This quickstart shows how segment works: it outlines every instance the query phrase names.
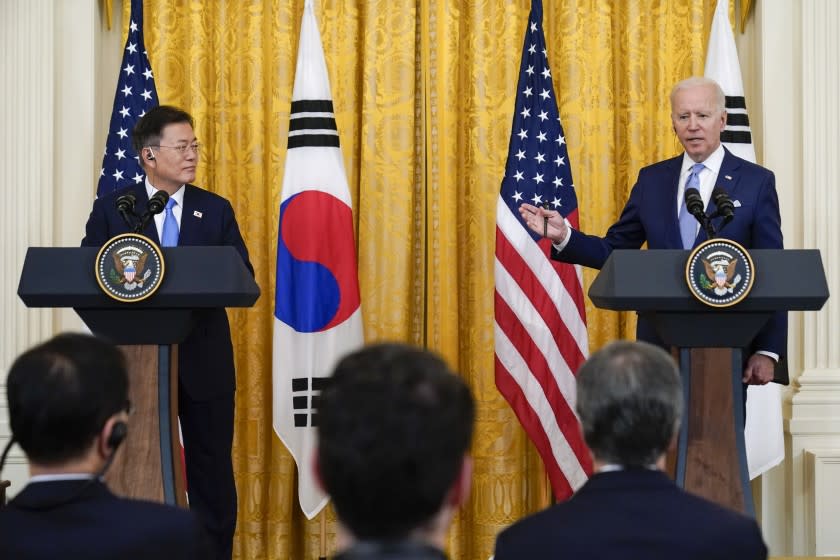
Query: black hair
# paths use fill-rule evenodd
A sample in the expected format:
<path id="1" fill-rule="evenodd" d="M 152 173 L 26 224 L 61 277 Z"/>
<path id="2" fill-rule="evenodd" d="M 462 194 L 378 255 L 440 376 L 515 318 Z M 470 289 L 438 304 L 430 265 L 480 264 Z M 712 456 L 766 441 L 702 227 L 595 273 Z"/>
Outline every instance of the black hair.
<path id="1" fill-rule="evenodd" d="M 142 117 L 137 122 L 132 132 L 132 146 L 136 154 L 140 155 L 144 147 L 159 145 L 163 130 L 168 124 L 187 123 L 194 128 L 194 124 L 192 116 L 187 112 L 173 106 L 161 105 L 151 109 Z"/>
<path id="2" fill-rule="evenodd" d="M 32 348 L 18 357 L 11 366 L 7 381 L 7 397 L 12 436 L 31 461 L 46 465 L 59 465 L 69 460 L 83 456 L 110 417 L 127 407 L 128 399 L 128 383 L 124 356 L 115 346 L 92 336 L 80 334 L 61 334 L 48 341 Z"/>
<path id="3" fill-rule="evenodd" d="M 339 519 L 358 538 L 398 538 L 430 521 L 441 508 L 460 471 L 472 437 L 475 409 L 473 398 L 464 381 L 450 370 L 441 358 L 428 351 L 401 344 L 374 344 L 346 357 L 340 362 L 321 396 L 318 416 L 319 460 L 321 478 L 332 499 Z"/>

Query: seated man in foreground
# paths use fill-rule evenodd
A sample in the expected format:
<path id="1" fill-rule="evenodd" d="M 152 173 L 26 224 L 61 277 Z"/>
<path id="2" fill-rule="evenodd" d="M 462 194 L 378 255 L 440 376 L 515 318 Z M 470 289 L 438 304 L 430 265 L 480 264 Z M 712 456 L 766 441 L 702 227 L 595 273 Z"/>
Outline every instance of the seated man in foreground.
<path id="1" fill-rule="evenodd" d="M 475 415 L 473 398 L 467 386 L 440 358 L 430 352 L 400 344 L 381 344 L 368 347 L 346 357 L 339 363 L 327 387 L 322 393 L 318 419 L 318 445 L 316 473 L 324 489 L 331 497 L 340 524 L 338 560 L 379 559 L 446 559 L 443 549 L 446 532 L 456 511 L 467 499 L 473 465 L 468 454 Z"/>
<path id="2" fill-rule="evenodd" d="M 0 558 L 18 560 L 67 559 L 201 559 L 209 557 L 201 528 L 190 512 L 161 504 L 119 498 L 112 494 L 101 480 L 128 431 L 128 380 L 123 356 L 117 348 L 92 336 L 77 334 L 62 334 L 22 354 L 12 365 L 7 382 L 8 409 L 12 438 L 0 459 L 0 468 L 12 443 L 20 445 L 29 462 L 31 480 L 6 507 L 0 509 Z"/>
<path id="3" fill-rule="evenodd" d="M 719 559 L 744 560 L 766 559 L 767 550 L 758 527 L 754 520 L 679 489 L 663 472 L 667 449 L 675 444 L 683 409 L 683 395 L 678 371 L 671 357 L 661 349 L 643 342 L 615 342 L 592 355 L 582 367 L 577 378 L 577 409 L 585 441 L 592 452 L 595 474 L 568 500 L 518 522 L 502 532 L 497 538 L 495 560 L 530 558 L 568 558 L 578 560 L 612 558 L 648 560 L 664 559 L 697 560 Z"/>

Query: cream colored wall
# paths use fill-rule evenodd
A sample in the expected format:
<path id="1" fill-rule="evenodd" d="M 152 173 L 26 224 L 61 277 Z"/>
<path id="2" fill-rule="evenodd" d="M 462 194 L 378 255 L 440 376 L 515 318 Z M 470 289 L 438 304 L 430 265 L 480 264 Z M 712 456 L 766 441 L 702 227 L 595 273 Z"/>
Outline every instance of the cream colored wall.
<path id="1" fill-rule="evenodd" d="M 0 4 L 0 193 L 0 233 L 3 261 L 0 277 L 0 315 L 3 321 L 0 349 L 0 371 L 6 372 L 15 354 L 61 330 L 82 328 L 72 311 L 27 310 L 16 296 L 17 281 L 27 246 L 77 246 L 93 195 L 123 46 L 118 15 L 110 32 L 105 29 L 99 0 L 3 0 Z M 840 115 L 836 98 L 840 85 L 840 44 L 834 31 L 840 27 L 840 3 L 833 0 L 756 0 L 745 35 L 736 34 L 759 161 L 776 172 L 786 243 L 788 248 L 820 248 L 828 274 L 831 293 L 840 295 L 840 230 L 835 216 L 840 212 Z M 840 476 L 840 302 L 836 297 L 820 313 L 792 313 L 790 335 L 791 374 L 795 380 L 785 393 L 787 456 L 785 462 L 760 478 L 755 487 L 764 534 L 773 555 L 840 554 L 840 537 L 835 529 L 840 518 Z M 16 450 L 2 476 L 13 480 L 12 494 L 26 478 L 24 459 Z M 5 395 L 0 395 L 0 445 L 7 439 Z M 114 14 L 122 14 L 121 1 L 116 0 Z"/>
<path id="2" fill-rule="evenodd" d="M 0 445 L 5 445 L 8 435 L 5 389 L 5 375 L 15 356 L 28 347 L 64 330 L 82 330 L 84 326 L 72 310 L 27 309 L 17 296 L 17 285 L 26 250 L 29 246 L 78 246 L 93 197 L 115 88 L 121 48 L 120 26 L 118 20 L 113 31 L 106 31 L 100 15 L 100 0 L 3 0 L 0 4 L 0 183 L 0 237 L 3 259 L 0 275 L 0 316 L 3 322 L 0 343 L 0 415 Z M 25 461 L 19 449 L 15 447 L 1 476 L 13 482 L 12 495 L 27 478 Z M 121 14 L 120 2 L 116 2 L 115 13 Z"/>

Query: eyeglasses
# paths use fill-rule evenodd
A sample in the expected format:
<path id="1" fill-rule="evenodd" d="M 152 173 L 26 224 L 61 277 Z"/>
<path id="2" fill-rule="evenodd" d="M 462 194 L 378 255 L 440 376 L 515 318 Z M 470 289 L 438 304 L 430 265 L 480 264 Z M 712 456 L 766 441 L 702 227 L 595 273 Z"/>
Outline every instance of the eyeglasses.
<path id="1" fill-rule="evenodd" d="M 149 147 L 167 148 L 175 150 L 180 156 L 185 156 L 188 149 L 194 151 L 196 155 L 199 155 L 201 147 L 200 143 L 197 142 L 189 145 L 165 146 L 167 145 L 153 145 Z"/>

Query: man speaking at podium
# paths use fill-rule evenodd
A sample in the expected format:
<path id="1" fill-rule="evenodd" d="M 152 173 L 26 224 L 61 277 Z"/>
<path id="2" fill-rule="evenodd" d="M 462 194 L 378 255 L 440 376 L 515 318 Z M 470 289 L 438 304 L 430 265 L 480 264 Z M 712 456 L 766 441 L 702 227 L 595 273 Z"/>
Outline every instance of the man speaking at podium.
<path id="1" fill-rule="evenodd" d="M 101 246 L 113 236 L 135 231 L 130 215 L 142 216 L 140 233 L 162 246 L 234 246 L 253 275 L 253 269 L 230 202 L 223 197 L 190 184 L 194 180 L 201 147 L 194 134 L 192 117 L 184 111 L 170 106 L 158 106 L 148 111 L 137 123 L 132 134 L 132 143 L 146 174 L 145 181 L 113 192 L 96 200 L 87 223 L 83 246 Z M 231 457 L 233 433 L 235 377 L 232 343 L 226 311 L 222 308 L 196 310 L 196 324 L 186 339 L 178 346 L 178 409 L 183 439 L 190 507 L 197 515 L 216 544 L 219 558 L 230 559 L 236 520 L 237 502 Z M 153 216 L 145 212 L 150 199 L 157 196 L 158 190 L 168 194 L 165 210 Z"/>
<path id="2" fill-rule="evenodd" d="M 670 96 L 672 126 L 685 151 L 682 155 L 642 168 L 619 220 L 611 226 L 604 237 L 589 235 L 571 229 L 558 212 L 523 204 L 519 214 L 531 230 L 550 239 L 553 244 L 552 259 L 600 269 L 614 249 L 639 249 L 646 241 L 649 249 L 690 249 L 708 238 L 697 219 L 686 210 L 685 190 L 696 189 L 708 215 L 717 209 L 712 194 L 720 189 L 731 200 L 734 213 L 731 222 L 725 224 L 720 218 L 712 221 L 721 237 L 735 241 L 747 249 L 783 249 L 779 206 L 774 174 L 769 170 L 735 156 L 722 145 L 720 136 L 726 125 L 725 95 L 717 83 L 709 78 L 693 77 L 677 83 Z M 743 383 L 761 385 L 773 381 L 775 365 L 786 352 L 787 314 L 778 311 L 761 330 L 744 354 L 749 357 L 743 373 Z M 640 318 L 637 324 L 637 339 L 664 346 L 650 322 Z"/>

